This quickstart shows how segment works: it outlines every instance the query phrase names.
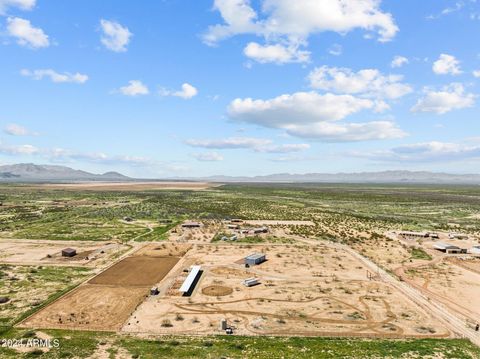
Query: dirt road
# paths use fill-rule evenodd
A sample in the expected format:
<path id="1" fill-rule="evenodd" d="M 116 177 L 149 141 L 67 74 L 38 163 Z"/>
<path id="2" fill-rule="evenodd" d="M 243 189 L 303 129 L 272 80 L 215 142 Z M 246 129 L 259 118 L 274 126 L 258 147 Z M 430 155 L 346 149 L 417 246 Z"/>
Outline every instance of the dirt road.
<path id="1" fill-rule="evenodd" d="M 397 289 L 412 301 L 444 323 L 448 329 L 460 336 L 468 339 L 477 346 L 480 346 L 480 332 L 476 332 L 472 329 L 467 327 L 464 319 L 453 313 L 441 303 L 433 298 L 427 297 L 417 289 L 399 280 L 387 272 L 369 259 L 363 256 L 348 246 L 336 243 L 335 246 L 339 249 L 344 250 L 356 258 L 374 273 L 378 274 L 382 281 Z M 310 244 L 318 244 L 319 241 L 302 238 L 296 236 L 295 239 L 302 242 Z"/>
<path id="2" fill-rule="evenodd" d="M 400 281 L 375 264 L 370 260 L 364 257 L 349 247 L 342 245 L 338 245 L 361 261 L 366 266 L 370 268 L 375 272 L 379 274 L 384 282 L 391 285 L 400 291 L 411 300 L 428 312 L 433 314 L 436 318 L 444 322 L 451 331 L 471 340 L 475 345 L 480 346 L 480 333 L 468 328 L 465 323 L 464 319 L 454 314 L 442 304 L 436 300 L 425 296 L 418 290 L 405 283 Z"/>

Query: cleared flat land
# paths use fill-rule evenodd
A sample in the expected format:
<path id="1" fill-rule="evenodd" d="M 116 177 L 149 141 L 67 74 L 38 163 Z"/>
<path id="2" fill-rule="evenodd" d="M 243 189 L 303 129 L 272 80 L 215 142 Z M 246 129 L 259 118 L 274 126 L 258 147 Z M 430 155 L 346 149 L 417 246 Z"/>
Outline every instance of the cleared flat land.
<path id="1" fill-rule="evenodd" d="M 0 256 L 24 263 L 30 258 L 38 268 L 6 268 L 1 280 L 10 283 L 2 293 L 23 300 L 21 310 L 14 309 L 13 300 L 2 305 L 6 317 L 12 318 L 41 304 L 48 295 L 38 296 L 38 289 L 53 276 L 62 284 L 47 293 L 53 293 L 91 274 L 69 273 L 77 269 L 61 267 L 65 272 L 48 273 L 42 258 L 60 250 L 67 240 L 82 253 L 87 253 L 105 242 L 141 248 L 134 256 L 156 257 L 148 260 L 129 259 L 99 276 L 100 284 L 85 283 L 72 292 L 40 310 L 22 324 L 30 329 L 36 327 L 65 329 L 74 339 L 87 333 L 70 329 L 123 331 L 138 335 L 171 335 L 175 336 L 137 345 L 139 338 L 111 335 L 110 342 L 129 341 L 129 351 L 141 357 L 154 357 L 161 348 L 166 356 L 183 349 L 182 335 L 220 334 L 220 320 L 226 318 L 237 336 L 199 338 L 194 349 L 202 357 L 248 357 L 263 354 L 250 351 L 264 338 L 276 348 L 282 343 L 292 343 L 295 352 L 312 358 L 326 347 L 318 345 L 316 353 L 307 351 L 313 344 L 298 345 L 306 336 L 371 337 L 374 341 L 347 339 L 343 342 L 357 347 L 363 343 L 369 349 L 365 352 L 349 351 L 350 357 L 403 357 L 474 358 L 451 351 L 414 351 L 426 343 L 446 343 L 443 348 L 451 348 L 456 341 L 428 340 L 410 341 L 408 352 L 370 351 L 379 342 L 385 349 L 406 341 L 378 341 L 379 338 L 452 338 L 473 328 L 462 317 L 478 318 L 478 262 L 437 260 L 438 256 L 429 249 L 430 243 L 410 243 L 388 237 L 386 233 L 403 230 L 466 233 L 471 239 L 465 246 L 476 244 L 480 235 L 480 188 L 476 186 L 351 185 L 235 184 L 194 189 L 162 182 L 152 188 L 152 183 L 95 184 L 71 185 L 4 185 L 0 194 L 0 238 L 28 239 L 25 249 L 37 242 L 31 249 L 16 250 L 15 246 L 0 248 Z M 441 315 L 415 303 L 415 297 L 403 291 L 392 281 L 384 282 L 371 272 L 372 280 L 367 277 L 366 267 L 373 268 L 350 252 L 347 246 L 392 272 L 403 267 L 405 282 L 419 289 L 432 303 L 440 302 L 445 309 L 456 308 L 462 331 L 439 321 Z M 227 218 L 249 218 L 252 222 L 248 226 L 269 226 L 269 233 L 249 241 L 211 241 L 224 231 Z M 178 289 L 187 275 L 184 270 L 195 263 L 201 265 L 204 272 L 190 298 L 180 296 Z M 266 252 L 268 261 L 257 267 L 246 268 L 240 264 L 244 256 L 253 252 Z M 161 257 L 181 258 L 170 271 L 160 265 Z M 205 225 L 200 229 L 182 229 L 180 223 L 197 220 Z M 257 277 L 261 284 L 247 289 L 241 282 L 248 277 Z M 222 353 L 215 351 L 218 341 L 231 340 Z M 152 285 L 159 286 L 159 296 L 146 296 Z M 98 345 L 98 358 L 109 346 Z M 71 260 L 59 258 L 53 265 L 58 266 Z M 143 350 L 142 345 L 148 345 L 154 354 Z M 26 300 L 31 293 L 38 302 Z M 124 253 L 114 251 L 113 259 Z M 61 332 L 48 331 L 53 337 Z M 144 241 L 156 241 L 144 247 Z M 244 349 L 236 349 L 242 343 L 246 344 Z M 285 337 L 276 340 L 269 335 Z M 104 259 L 102 267 L 111 261 Z M 13 288 L 15 295 L 7 293 Z"/>
<path id="2" fill-rule="evenodd" d="M 389 285 L 380 281 L 368 280 L 366 268 L 349 254 L 329 243 L 319 241 L 318 245 L 195 245 L 183 258 L 185 265 L 200 264 L 205 272 L 190 298 L 178 296 L 178 286 L 186 277 L 179 267 L 176 273 L 171 273 L 166 280 L 172 288 L 159 296 L 147 298 L 132 315 L 123 328 L 127 332 L 166 334 L 221 334 L 219 327 L 221 319 L 226 318 L 237 334 L 250 335 L 289 335 L 310 336 L 323 335 L 380 337 L 384 338 L 425 337 L 448 337 L 452 334 L 441 324 Z M 260 265 L 247 268 L 237 263 L 245 256 L 252 252 L 266 253 L 268 260 Z M 242 280 L 250 277 L 257 277 L 261 284 L 250 288 L 243 286 Z M 165 320 L 170 321 L 171 327 L 160 325 Z"/>
<path id="3" fill-rule="evenodd" d="M 133 257 L 128 257 L 119 262 L 89 281 L 90 284 L 116 285 L 119 286 L 150 286 L 160 281 L 175 265 L 179 259 L 178 257 L 160 257 L 138 256 L 131 256 Z"/>
<path id="4" fill-rule="evenodd" d="M 101 330 L 115 331 L 119 330 L 124 322 L 148 294 L 151 286 L 156 283 L 161 281 L 175 265 L 179 261 L 179 257 L 154 257 L 137 254 L 126 258 L 115 264 L 89 281 L 38 312 L 21 323 L 20 327 Z M 147 251 L 154 246 L 149 245 L 144 248 L 143 252 Z M 177 246 L 171 245 L 164 248 L 166 250 L 171 246 L 172 250 Z"/>
<path id="5" fill-rule="evenodd" d="M 133 191 L 156 190 L 202 190 L 218 186 L 219 184 L 204 182 L 86 182 L 82 183 L 49 184 L 47 184 L 33 186 L 38 188 L 57 189 L 87 190 L 116 191 Z"/>
<path id="6" fill-rule="evenodd" d="M 10 240 L 6 239 L 0 239 L 0 263 L 10 264 L 31 265 L 44 265 L 48 264 L 53 265 L 87 266 L 92 266 L 101 259 L 106 260 L 110 258 L 113 254 L 127 250 L 128 246 L 120 244 L 109 242 L 75 241 L 56 241 L 34 240 L 14 239 Z M 77 249 L 77 255 L 73 257 L 62 257 L 61 250 L 69 247 Z"/>
<path id="7" fill-rule="evenodd" d="M 86 285 L 78 288 L 39 312 L 22 323 L 20 327 L 48 328 L 88 330 L 118 330 L 138 304 L 148 294 L 148 289 L 143 287 L 129 287 Z"/>

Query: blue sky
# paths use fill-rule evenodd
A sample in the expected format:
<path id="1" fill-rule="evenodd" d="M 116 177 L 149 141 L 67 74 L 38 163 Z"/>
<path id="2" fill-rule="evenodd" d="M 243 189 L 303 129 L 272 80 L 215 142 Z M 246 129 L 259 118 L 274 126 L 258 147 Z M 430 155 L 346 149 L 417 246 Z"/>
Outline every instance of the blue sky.
<path id="1" fill-rule="evenodd" d="M 480 73 L 480 3 L 475 0 L 382 0 L 275 0 L 129 1 L 107 0 L 100 1 L 0 0 L 0 164 L 27 162 L 57 164 L 98 172 L 114 170 L 136 177 L 159 177 L 223 175 L 257 175 L 285 172 L 295 173 L 372 171 L 401 169 L 443 171 L 457 173 L 478 172 L 480 155 L 480 126 L 478 104 Z"/>

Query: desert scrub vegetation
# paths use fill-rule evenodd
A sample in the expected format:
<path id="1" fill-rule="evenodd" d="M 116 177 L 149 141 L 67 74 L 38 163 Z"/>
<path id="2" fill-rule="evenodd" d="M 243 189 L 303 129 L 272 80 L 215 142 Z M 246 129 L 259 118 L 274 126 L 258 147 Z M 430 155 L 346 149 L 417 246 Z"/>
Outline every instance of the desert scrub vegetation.
<path id="1" fill-rule="evenodd" d="M 90 191 L 35 189 L 18 185 L 0 185 L 1 204 L 0 209 L 0 237 L 28 238 L 33 239 L 131 240 L 143 234 L 142 240 L 161 239 L 170 228 L 170 224 L 193 218 L 200 220 L 220 220 L 226 218 L 235 218 L 265 220 L 304 220 L 314 222 L 315 226 L 292 226 L 289 231 L 300 236 L 317 238 L 331 236 L 345 242 L 369 238 L 373 234 L 381 235 L 388 230 L 452 230 L 476 235 L 480 234 L 480 224 L 476 216 L 480 213 L 480 188 L 464 186 L 365 185 L 325 184 L 254 184 L 236 185 L 230 184 L 203 191 L 172 190 L 158 191 Z M 154 234 L 147 234 L 148 228 L 137 222 L 125 223 L 121 220 L 126 217 L 156 223 Z"/>
<path id="2" fill-rule="evenodd" d="M 90 273 L 89 269 L 73 267 L 30 266 L 29 266 L 0 265 L 0 297 L 9 298 L 6 303 L 0 305 L 0 321 L 3 326 L 9 326 L 15 323 L 22 316 L 37 309 L 53 296 L 64 291 L 81 282 Z"/>
<path id="3" fill-rule="evenodd" d="M 164 336 L 158 339 L 144 339 L 128 336 L 116 337 L 113 333 L 54 330 L 43 330 L 44 333 L 60 341 L 60 348 L 52 348 L 48 352 L 32 354 L 25 352 L 18 352 L 12 349 L 0 348 L 0 358 L 30 358 L 34 357 L 43 359 L 72 358 L 83 358 L 92 357 L 109 347 L 127 354 L 134 358 L 143 358 L 147 359 L 160 358 L 248 358 L 252 357 L 271 358 L 277 358 L 280 352 L 284 358 L 317 358 L 321 359 L 342 358 L 393 358 L 413 358 L 440 357 L 446 359 L 474 359 L 480 357 L 480 350 L 468 341 L 456 339 L 391 340 L 373 340 L 344 338 L 262 337 L 216 336 L 200 337 L 186 337 Z M 36 333 L 29 330 L 14 329 L 1 336 L 5 338 L 29 338 L 36 337 Z"/>

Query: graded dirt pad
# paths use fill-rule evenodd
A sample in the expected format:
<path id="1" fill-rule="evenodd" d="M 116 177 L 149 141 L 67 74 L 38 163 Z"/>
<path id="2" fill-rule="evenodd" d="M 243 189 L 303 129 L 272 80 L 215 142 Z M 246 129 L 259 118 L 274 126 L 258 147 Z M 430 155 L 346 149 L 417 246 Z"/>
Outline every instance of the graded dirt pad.
<path id="1" fill-rule="evenodd" d="M 0 239 L 0 263 L 26 265 L 43 265 L 48 264 L 57 265 L 90 266 L 94 265 L 101 259 L 109 259 L 113 254 L 127 250 L 127 246 L 120 244 L 108 242 L 76 241 L 29 240 L 25 239 Z M 62 257 L 61 250 L 70 247 L 76 249 L 78 254 L 73 257 Z"/>
<path id="2" fill-rule="evenodd" d="M 90 285 L 84 285 L 71 292 L 59 300 L 53 303 L 26 320 L 19 326 L 23 327 L 46 328 L 71 329 L 96 330 L 118 330 L 138 304 L 148 293 L 148 288 L 130 287 L 117 287 Z"/>
<path id="3" fill-rule="evenodd" d="M 178 257 L 182 257 L 192 246 L 188 244 L 176 243 L 154 243 L 156 244 L 151 244 L 144 247 L 137 251 L 135 254 L 137 256 L 143 255 L 153 257 L 167 257 L 171 256 Z"/>
<path id="4" fill-rule="evenodd" d="M 429 314 L 409 300 L 389 284 L 378 281 L 368 280 L 366 268 L 358 260 L 343 249 L 327 242 L 319 241 L 313 244 L 283 245 L 264 244 L 256 245 L 194 245 L 184 258 L 186 263 L 200 265 L 204 270 L 199 288 L 188 298 L 177 295 L 178 290 L 165 290 L 163 295 L 150 297 L 139 306 L 121 329 L 127 332 L 161 334 L 220 334 L 220 321 L 224 319 L 235 328 L 235 334 L 248 335 L 355 336 L 387 338 L 426 337 L 447 337 L 451 335 L 445 327 Z M 247 268 L 234 262 L 253 252 L 265 253 L 268 260 L 261 265 Z M 178 272 L 168 276 L 164 283 L 174 287 L 184 279 L 184 273 Z M 259 278 L 260 284 L 253 287 L 245 287 L 241 281 L 251 277 Z M 163 328 L 159 323 L 169 320 L 172 326 Z"/>
<path id="5" fill-rule="evenodd" d="M 86 190 L 105 191 L 133 191 L 156 190 L 203 190 L 221 185 L 216 183 L 198 182 L 85 182 L 81 183 L 53 184 L 43 184 L 31 186 L 35 188 L 60 189 Z"/>
<path id="6" fill-rule="evenodd" d="M 448 308 L 468 320 L 478 323 L 480 322 L 480 307 L 477 300 L 480 296 L 480 274 L 476 272 L 454 264 L 450 260 L 414 268 L 402 268 L 402 271 L 398 270 L 397 273 L 403 273 L 405 281 L 414 286 L 425 295 L 435 299 L 440 302 Z"/>
<path id="7" fill-rule="evenodd" d="M 119 285 L 122 286 L 150 286 L 162 280 L 175 265 L 179 261 L 179 257 L 161 257 L 139 256 L 131 256 L 133 257 L 128 257 L 119 262 L 89 281 L 90 284 Z"/>
<path id="8" fill-rule="evenodd" d="M 202 288 L 202 293 L 209 296 L 225 296 L 230 294 L 233 293 L 233 289 L 231 287 L 227 287 L 218 285 L 211 285 L 213 286 L 209 286 Z"/>

